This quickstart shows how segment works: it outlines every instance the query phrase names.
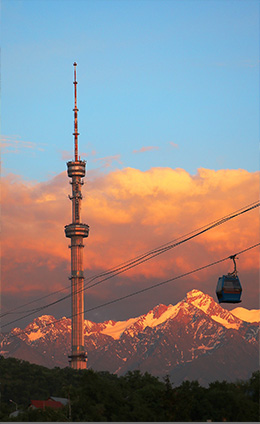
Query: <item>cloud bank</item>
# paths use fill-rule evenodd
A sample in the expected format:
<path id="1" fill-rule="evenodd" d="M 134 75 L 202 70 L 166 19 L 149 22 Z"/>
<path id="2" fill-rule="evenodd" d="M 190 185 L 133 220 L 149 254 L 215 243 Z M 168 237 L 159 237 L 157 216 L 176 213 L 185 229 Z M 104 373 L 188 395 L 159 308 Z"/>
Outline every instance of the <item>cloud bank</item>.
<path id="1" fill-rule="evenodd" d="M 85 239 L 84 260 L 86 277 L 112 267 L 201 227 L 257 200 L 259 188 L 259 173 L 250 173 L 244 170 L 219 170 L 199 169 L 196 175 L 191 175 L 183 169 L 153 168 L 145 172 L 135 169 L 128 168 L 97 176 L 89 172 L 83 190 L 82 221 L 90 226 L 89 238 Z M 47 182 L 35 184 L 26 183 L 12 174 L 2 179 L 2 293 L 9 299 L 19 296 L 19 300 L 26 300 L 26 296 L 45 294 L 69 285 L 70 262 L 69 239 L 65 238 L 64 225 L 71 223 L 71 204 L 68 198 L 71 189 L 67 175 L 63 172 Z M 223 225 L 134 269 L 114 280 L 93 289 L 88 296 L 88 306 L 131 292 L 186 272 L 237 252 L 258 242 L 259 226 L 259 210 L 254 210 Z M 135 302 L 136 308 L 151 307 L 158 303 L 174 303 L 190 289 L 199 288 L 213 296 L 218 276 L 232 270 L 233 266 L 231 261 L 203 271 L 177 283 L 146 295 Z M 239 258 L 238 269 L 246 285 L 243 307 L 257 308 L 258 280 L 258 250 L 254 249 Z M 126 305 L 118 305 L 118 311 L 128 310 Z M 133 312 L 129 310 L 128 316 L 133 316 Z M 114 306 L 112 315 L 116 318 Z"/>

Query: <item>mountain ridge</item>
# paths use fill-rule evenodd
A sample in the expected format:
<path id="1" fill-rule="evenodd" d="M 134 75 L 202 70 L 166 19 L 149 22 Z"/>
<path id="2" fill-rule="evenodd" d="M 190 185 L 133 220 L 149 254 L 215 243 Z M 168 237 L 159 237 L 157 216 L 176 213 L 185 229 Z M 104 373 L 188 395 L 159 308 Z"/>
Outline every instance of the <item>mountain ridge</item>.
<path id="1" fill-rule="evenodd" d="M 168 374 L 175 380 L 188 379 L 192 376 L 197 376 L 202 384 L 207 384 L 222 374 L 224 379 L 245 378 L 259 367 L 258 357 L 259 349 L 259 324 L 243 320 L 224 309 L 209 296 L 198 290 L 194 289 L 187 293 L 186 297 L 175 305 L 157 305 L 147 313 L 140 316 L 122 321 L 115 321 L 109 320 L 102 323 L 95 323 L 88 320 L 84 320 L 85 347 L 88 357 L 88 367 L 98 371 L 109 371 L 120 375 L 130 370 L 138 369 L 143 372 L 147 371 L 162 378 Z M 1 335 L 1 342 L 0 353 L 6 357 L 13 356 L 31 361 L 50 367 L 58 366 L 63 367 L 68 365 L 68 356 L 70 352 L 71 320 L 65 317 L 61 320 L 56 320 L 52 315 L 44 315 L 35 319 L 23 331 L 16 327 L 9 333 Z M 245 319 L 247 314 L 243 310 Z M 218 369 L 218 376 L 214 370 Z"/>

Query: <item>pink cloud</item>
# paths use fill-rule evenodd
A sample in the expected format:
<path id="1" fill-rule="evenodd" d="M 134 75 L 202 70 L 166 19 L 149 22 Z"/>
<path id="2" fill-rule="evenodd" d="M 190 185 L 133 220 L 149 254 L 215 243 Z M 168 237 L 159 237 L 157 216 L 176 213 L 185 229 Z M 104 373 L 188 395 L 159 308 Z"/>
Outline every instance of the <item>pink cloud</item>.
<path id="1" fill-rule="evenodd" d="M 73 159 L 74 153 L 71 149 L 71 151 L 63 150 L 60 151 L 62 161 L 68 161 Z M 80 154 L 81 159 L 83 159 L 88 157 L 95 156 L 97 151 L 93 150 L 90 152 L 81 152 L 81 156 Z"/>
<path id="2" fill-rule="evenodd" d="M 154 150 L 158 150 L 160 148 L 156 146 L 146 146 L 144 147 L 143 147 L 138 150 L 133 150 L 133 153 L 141 153 Z"/>
<path id="3" fill-rule="evenodd" d="M 68 161 L 72 159 L 73 157 L 73 152 L 71 151 L 64 150 L 60 151 L 61 155 L 61 159 L 64 161 Z"/>
<path id="4" fill-rule="evenodd" d="M 172 147 L 177 148 L 179 147 L 179 145 L 175 143 L 170 141 L 169 143 Z"/>
<path id="5" fill-rule="evenodd" d="M 44 150 L 41 146 L 45 145 L 43 144 L 45 143 L 35 143 L 35 142 L 19 140 L 19 136 L 10 136 L 2 135 L 0 138 L 0 145 L 3 150 L 4 153 L 8 153 L 17 154 L 22 150 L 20 149 L 31 149 L 35 150 L 44 151 Z"/>
<path id="6" fill-rule="evenodd" d="M 114 162 L 118 162 L 116 163 L 122 164 L 122 162 L 120 158 L 122 156 L 119 154 L 117 155 L 104 157 L 102 158 L 98 158 L 93 161 L 96 162 L 100 162 L 102 167 L 107 168 L 111 167 L 113 163 Z"/>
<path id="7" fill-rule="evenodd" d="M 85 240 L 84 259 L 86 277 L 108 269 L 181 236 L 257 200 L 259 187 L 259 173 L 250 173 L 244 170 L 218 170 L 199 169 L 194 177 L 183 169 L 153 168 L 145 172 L 130 168 L 104 174 L 93 175 L 91 179 L 86 178 L 83 188 L 82 221 L 90 226 L 89 238 Z M 71 204 L 67 197 L 70 192 L 69 180 L 64 172 L 43 183 L 32 184 L 10 176 L 2 177 L 2 294 L 6 296 L 17 296 L 21 299 L 33 294 L 45 294 L 69 285 L 70 261 L 69 240 L 65 238 L 64 225 L 71 223 Z M 164 254 L 133 269 L 127 273 L 94 288 L 87 292 L 88 306 L 128 293 L 194 269 L 235 253 L 258 242 L 259 226 L 259 211 L 256 209 Z M 208 269 L 153 292 L 134 301 L 135 313 L 142 313 L 144 307 L 149 307 L 159 303 L 174 303 L 190 289 L 198 288 L 213 296 L 218 276 L 233 270 L 231 261 Z M 258 248 L 239 258 L 238 269 L 241 280 L 246 283 L 243 294 L 246 307 L 255 308 L 258 290 Z M 112 319 L 117 310 L 133 316 L 133 303 L 106 311 Z"/>

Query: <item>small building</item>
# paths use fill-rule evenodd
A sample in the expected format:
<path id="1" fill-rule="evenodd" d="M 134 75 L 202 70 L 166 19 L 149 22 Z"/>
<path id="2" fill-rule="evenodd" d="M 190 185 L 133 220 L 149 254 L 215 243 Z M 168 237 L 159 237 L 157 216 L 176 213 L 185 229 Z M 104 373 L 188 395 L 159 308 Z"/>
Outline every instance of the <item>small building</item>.
<path id="1" fill-rule="evenodd" d="M 31 402 L 28 408 L 29 409 L 37 409 L 44 410 L 47 408 L 59 409 L 64 407 L 69 403 L 69 399 L 58 397 L 50 397 L 46 400 L 31 400 Z M 25 411 L 16 409 L 17 410 L 9 414 L 9 418 L 16 418 L 21 412 L 21 414 Z"/>
<path id="2" fill-rule="evenodd" d="M 57 397 L 55 397 L 52 396 L 48 398 L 48 400 L 52 400 L 56 402 L 59 402 L 63 404 L 63 406 L 65 406 L 69 403 L 69 399 L 65 398 Z"/>
<path id="3" fill-rule="evenodd" d="M 29 408 L 36 409 L 40 409 L 44 410 L 47 408 L 59 409 L 64 407 L 64 405 L 62 402 L 53 400 L 50 398 L 46 400 L 31 400 L 31 404 L 30 404 Z"/>

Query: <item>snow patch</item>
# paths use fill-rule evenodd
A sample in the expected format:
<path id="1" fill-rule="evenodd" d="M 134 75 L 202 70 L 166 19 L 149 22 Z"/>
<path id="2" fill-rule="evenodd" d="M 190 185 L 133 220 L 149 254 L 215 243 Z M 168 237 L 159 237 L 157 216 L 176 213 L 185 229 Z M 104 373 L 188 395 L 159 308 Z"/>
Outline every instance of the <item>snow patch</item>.
<path id="1" fill-rule="evenodd" d="M 200 346 L 198 346 L 197 349 L 199 350 L 203 350 L 207 351 L 208 350 L 212 350 L 213 348 L 208 346 L 202 345 Z"/>
<path id="2" fill-rule="evenodd" d="M 213 299 L 209 296 L 198 290 L 195 289 L 187 293 L 187 301 L 204 312 L 206 314 L 209 308 L 212 304 Z"/>
<path id="3" fill-rule="evenodd" d="M 126 321 L 119 321 L 115 323 L 114 323 L 111 321 L 109 321 L 109 322 L 105 328 L 100 331 L 100 333 L 110 336 L 114 339 L 119 339 L 122 333 L 130 326 L 136 322 L 138 318 L 132 318 Z"/>
<path id="4" fill-rule="evenodd" d="M 150 311 L 144 318 L 144 328 L 149 327 L 153 328 L 161 324 L 169 319 L 176 317 L 179 311 L 181 302 L 179 302 L 179 303 L 173 306 L 174 305 L 169 305 L 166 311 L 164 313 L 163 312 L 159 318 L 154 318 L 154 316 L 153 311 Z"/>
<path id="5" fill-rule="evenodd" d="M 231 313 L 223 309 L 217 305 L 211 297 L 198 290 L 195 289 L 187 293 L 187 301 L 194 306 L 201 310 L 213 320 L 219 323 L 228 329 L 234 329 L 238 330 L 242 323 L 240 319 L 231 312 Z M 213 316 L 213 311 L 215 313 Z"/>
<path id="6" fill-rule="evenodd" d="M 28 334 L 27 335 L 28 339 L 31 341 L 37 340 L 38 339 L 44 336 L 44 332 L 43 334 L 39 329 L 37 332 L 32 332 Z"/>
<path id="7" fill-rule="evenodd" d="M 37 320 L 45 322 L 46 321 L 52 321 L 56 319 L 51 315 L 42 315 L 42 316 L 37 318 Z"/>
<path id="8" fill-rule="evenodd" d="M 128 334 L 133 337 L 136 333 L 135 327 L 133 328 L 134 324 L 141 324 L 142 329 L 149 327 L 153 328 L 161 324 L 169 319 L 174 318 L 178 314 L 180 307 L 181 302 L 174 306 L 170 304 L 165 311 L 159 317 L 155 319 L 153 309 L 146 315 L 140 317 L 134 318 L 129 319 L 125 321 L 120 321 L 116 322 L 110 321 L 106 323 L 105 327 L 100 330 L 100 333 L 106 335 L 111 336 L 115 340 L 120 338 L 124 331 L 128 330 Z M 92 333 L 91 329 L 89 329 L 89 333 Z M 140 327 L 137 331 L 140 332 Z"/>
<path id="9" fill-rule="evenodd" d="M 256 322 L 260 322 L 260 311 L 259 309 L 255 309 L 249 310 L 245 308 L 241 307 L 238 307 L 229 312 L 231 312 L 234 316 L 235 316 L 243 321 L 251 323 Z"/>
<path id="10" fill-rule="evenodd" d="M 236 322 L 231 323 L 224 319 L 218 316 L 214 315 L 212 315 L 211 318 L 215 321 L 221 324 L 225 327 L 229 329 L 234 329 L 238 330 L 240 326 L 240 323 L 234 323 Z"/>

